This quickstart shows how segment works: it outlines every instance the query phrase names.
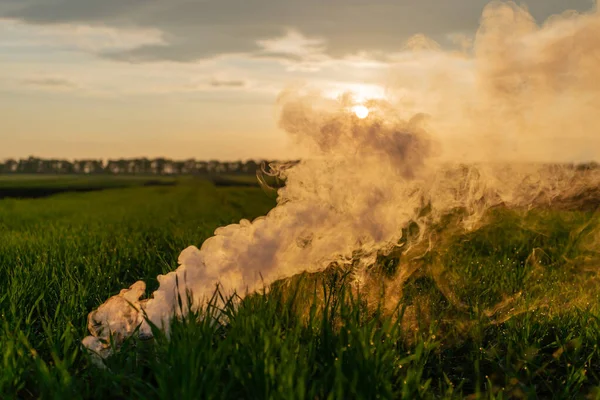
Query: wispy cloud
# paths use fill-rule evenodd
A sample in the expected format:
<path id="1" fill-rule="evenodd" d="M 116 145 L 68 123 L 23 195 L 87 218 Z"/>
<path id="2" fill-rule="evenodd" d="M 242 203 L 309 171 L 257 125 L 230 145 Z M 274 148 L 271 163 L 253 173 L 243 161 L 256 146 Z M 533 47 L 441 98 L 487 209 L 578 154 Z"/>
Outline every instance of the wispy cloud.
<path id="1" fill-rule="evenodd" d="M 60 78 L 34 78 L 30 79 L 25 79 L 20 81 L 20 83 L 26 86 L 31 87 L 46 89 L 57 90 L 68 90 L 75 89 L 79 86 L 77 84 L 69 80 Z"/>
<path id="2" fill-rule="evenodd" d="M 94 26 L 81 23 L 64 23 L 52 25 L 33 25 L 13 20 L 0 18 L 0 48 L 10 48 L 29 49 L 43 47 L 47 49 L 79 51 L 97 54 L 108 51 L 119 51 L 137 48 L 144 45 L 164 43 L 163 33 L 156 29 L 121 28 L 106 26 Z"/>
<path id="3" fill-rule="evenodd" d="M 300 58 L 305 58 L 317 55 L 323 54 L 326 49 L 325 40 L 322 38 L 311 38 L 307 37 L 298 31 L 289 29 L 284 36 L 256 41 L 263 51 L 258 54 L 269 54 L 289 56 Z"/>
<path id="4" fill-rule="evenodd" d="M 209 84 L 210 86 L 218 88 L 242 88 L 247 86 L 249 82 L 242 80 L 230 80 L 212 79 Z"/>

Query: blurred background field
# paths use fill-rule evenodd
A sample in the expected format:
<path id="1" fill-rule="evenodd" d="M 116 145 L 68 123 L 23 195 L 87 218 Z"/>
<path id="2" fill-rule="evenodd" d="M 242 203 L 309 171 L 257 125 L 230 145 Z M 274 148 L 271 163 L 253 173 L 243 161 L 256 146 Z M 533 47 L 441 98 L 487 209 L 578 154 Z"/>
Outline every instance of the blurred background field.
<path id="1" fill-rule="evenodd" d="M 260 187 L 256 175 L 246 175 L 208 174 L 193 176 L 177 176 L 121 175 L 54 175 L 32 174 L 0 174 L 0 198 L 40 198 L 60 193 L 77 192 L 85 192 L 112 189 L 151 186 L 174 186 L 180 184 L 193 184 L 193 182 L 210 182 L 217 187 L 230 186 Z M 269 182 L 275 183 L 274 179 L 268 178 Z"/>

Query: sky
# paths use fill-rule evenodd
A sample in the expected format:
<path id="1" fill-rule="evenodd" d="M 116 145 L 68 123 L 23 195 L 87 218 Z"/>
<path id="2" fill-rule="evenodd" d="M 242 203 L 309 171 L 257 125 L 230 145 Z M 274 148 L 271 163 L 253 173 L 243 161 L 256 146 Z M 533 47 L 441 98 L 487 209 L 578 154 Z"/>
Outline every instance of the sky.
<path id="1" fill-rule="evenodd" d="M 406 55 L 407 48 L 432 43 L 450 51 L 462 51 L 473 39 L 487 1 L 477 0 L 65 0 L 0 0 L 0 159 L 32 156 L 73 159 L 82 158 L 158 157 L 235 160 L 255 158 L 286 159 L 299 155 L 289 137 L 278 127 L 275 103 L 281 90 L 305 82 L 332 95 L 351 90 L 360 97 L 384 97 L 390 82 L 401 75 L 406 82 L 419 77 L 420 66 Z M 595 0 L 530 0 L 524 3 L 538 23 L 567 10 L 584 12 L 593 8 Z"/>

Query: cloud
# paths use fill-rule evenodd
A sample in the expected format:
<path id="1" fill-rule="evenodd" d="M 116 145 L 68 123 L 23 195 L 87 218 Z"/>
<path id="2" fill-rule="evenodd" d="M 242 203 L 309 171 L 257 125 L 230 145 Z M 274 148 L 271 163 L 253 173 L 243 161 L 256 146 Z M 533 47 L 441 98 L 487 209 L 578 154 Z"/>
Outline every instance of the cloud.
<path id="1" fill-rule="evenodd" d="M 82 22 L 64 23 L 48 25 L 34 25 L 19 21 L 0 18 L 0 48 L 5 47 L 26 49 L 31 48 L 39 48 L 61 50 L 74 50 L 94 54 L 99 54 L 109 51 L 120 51 L 136 49 L 146 45 L 164 43 L 161 32 L 155 29 L 145 28 L 98 26 L 87 25 Z"/>
<path id="2" fill-rule="evenodd" d="M 297 42 L 301 46 L 295 50 L 317 50 L 337 59 L 363 51 L 394 52 L 400 50 L 403 43 L 414 34 L 422 33 L 443 44 L 451 44 L 448 35 L 455 33 L 473 33 L 477 27 L 481 13 L 488 0 L 456 0 L 452 1 L 424 0 L 418 2 L 407 0 L 358 0 L 352 1 L 332 0 L 325 2 L 318 0 L 215 0 L 211 1 L 191 0 L 18 0 L 11 0 L 0 10 L 7 17 L 33 24 L 77 24 L 106 27 L 149 30 L 162 33 L 162 42 L 141 44 L 133 48 L 100 51 L 102 55 L 113 59 L 131 62 L 143 62 L 167 60 L 188 63 L 226 53 L 256 53 L 263 56 L 283 57 L 296 62 L 305 55 L 287 51 L 266 51 L 265 47 L 274 47 L 273 38 L 299 39 L 288 34 L 290 29 L 318 38 L 318 42 Z M 565 1 L 531 0 L 527 3 L 531 12 L 540 22 L 552 14 L 564 11 Z M 591 7 L 591 0 L 570 0 L 568 7 L 582 11 Z"/>
<path id="3" fill-rule="evenodd" d="M 60 78 L 34 78 L 30 79 L 26 79 L 21 81 L 21 83 L 27 86 L 32 87 L 46 89 L 55 89 L 59 90 L 70 89 L 75 89 L 79 86 L 72 81 Z"/>
<path id="4" fill-rule="evenodd" d="M 141 63 L 167 61 L 182 63 L 191 63 L 217 57 L 224 54 L 232 55 L 257 50 L 258 46 L 249 39 L 237 38 L 232 38 L 217 32 L 211 33 L 198 27 L 193 37 L 188 37 L 183 32 L 181 35 L 165 34 L 162 42 L 155 42 L 128 49 L 110 49 L 100 52 L 100 56 L 113 60 L 134 63 Z M 199 38 L 210 38 L 210 40 L 197 39 Z"/>
<path id="5" fill-rule="evenodd" d="M 258 59 L 268 59 L 277 61 L 283 64 L 288 71 L 294 72 L 298 71 L 309 72 L 314 72 L 319 71 L 328 63 L 332 62 L 332 57 L 327 54 L 326 39 L 315 37 L 308 37 L 293 29 L 288 29 L 284 35 L 274 38 L 256 41 L 261 51 L 254 52 L 251 56 Z"/>
<path id="6" fill-rule="evenodd" d="M 261 48 L 261 52 L 264 54 L 278 55 L 292 57 L 299 59 L 303 59 L 310 56 L 322 54 L 326 49 L 325 40 L 321 38 L 309 38 L 297 31 L 291 29 L 286 32 L 285 36 L 272 39 L 258 40 L 257 43 Z"/>
<path id="7" fill-rule="evenodd" d="M 226 80 L 214 79 L 210 81 L 209 85 L 213 87 L 220 88 L 240 88 L 248 86 L 248 82 L 243 80 Z"/>

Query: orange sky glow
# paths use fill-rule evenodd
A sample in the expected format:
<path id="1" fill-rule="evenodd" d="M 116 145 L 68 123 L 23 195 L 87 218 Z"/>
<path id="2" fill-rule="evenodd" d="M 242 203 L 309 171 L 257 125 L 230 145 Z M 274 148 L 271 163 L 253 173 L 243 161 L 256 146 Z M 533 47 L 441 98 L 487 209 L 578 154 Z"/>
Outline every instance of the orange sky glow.
<path id="1" fill-rule="evenodd" d="M 211 159 L 294 158 L 303 153 L 277 125 L 276 97 L 288 86 L 306 83 L 331 98 L 350 91 L 359 106 L 369 99 L 392 98 L 412 111 L 424 110 L 437 101 L 455 101 L 433 97 L 422 88 L 436 84 L 431 78 L 443 63 L 443 74 L 451 74 L 457 83 L 472 81 L 472 45 L 486 1 L 458 0 L 451 7 L 431 0 L 421 2 L 376 0 L 348 3 L 336 2 L 316 7 L 295 0 L 284 6 L 279 2 L 262 0 L 256 13 L 231 14 L 218 2 L 152 1 L 126 9 L 120 2 L 108 1 L 101 6 L 85 0 L 67 0 L 48 7 L 32 0 L 0 2 L 0 159 L 33 156 L 48 158 L 82 158 L 155 157 Z M 554 2 L 531 0 L 527 5 L 538 23 L 568 8 Z M 583 13 L 595 7 L 591 0 L 569 1 L 569 7 Z M 360 118 L 368 116 L 366 110 L 355 111 Z"/>

